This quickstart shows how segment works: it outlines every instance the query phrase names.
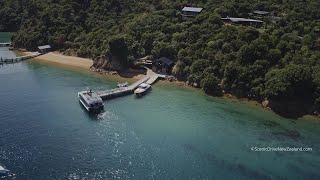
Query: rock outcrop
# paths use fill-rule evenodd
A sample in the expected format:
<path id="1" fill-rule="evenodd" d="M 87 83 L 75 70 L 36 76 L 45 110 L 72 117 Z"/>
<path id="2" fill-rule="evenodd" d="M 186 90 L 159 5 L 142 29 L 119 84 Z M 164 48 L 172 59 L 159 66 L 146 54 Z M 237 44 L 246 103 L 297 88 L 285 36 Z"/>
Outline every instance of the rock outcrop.
<path id="1" fill-rule="evenodd" d="M 104 55 L 105 56 L 100 56 L 95 58 L 93 61 L 93 63 L 92 68 L 107 71 L 121 71 L 123 68 L 120 63 L 117 59 L 117 58 L 112 56 Z"/>

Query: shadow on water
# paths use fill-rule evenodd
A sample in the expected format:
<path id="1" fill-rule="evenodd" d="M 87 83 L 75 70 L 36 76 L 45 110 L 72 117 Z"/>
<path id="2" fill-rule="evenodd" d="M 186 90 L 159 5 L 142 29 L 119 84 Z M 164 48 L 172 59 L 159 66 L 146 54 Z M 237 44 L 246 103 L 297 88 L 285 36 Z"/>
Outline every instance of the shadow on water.
<path id="1" fill-rule="evenodd" d="M 220 109 L 229 114 L 235 115 L 238 116 L 247 116 L 247 114 L 241 111 L 234 109 L 222 107 L 219 107 Z"/>
<path id="2" fill-rule="evenodd" d="M 302 137 L 300 133 L 300 132 L 295 129 L 293 129 L 291 130 L 284 127 L 279 123 L 278 122 L 266 120 L 267 121 L 262 121 L 262 125 L 267 127 L 268 129 L 272 130 L 272 133 L 271 133 L 274 137 L 278 139 L 282 139 L 285 138 L 285 139 L 289 138 L 296 141 L 300 138 Z"/>
<path id="3" fill-rule="evenodd" d="M 145 98 L 144 95 L 134 95 L 135 97 L 135 99 L 141 99 Z"/>
<path id="4" fill-rule="evenodd" d="M 273 132 L 272 134 L 279 137 L 280 136 L 290 138 L 296 141 L 301 137 L 301 135 L 297 130 L 293 130 L 283 129 L 282 131 L 278 132 Z"/>
<path id="5" fill-rule="evenodd" d="M 283 118 L 290 119 L 292 119 L 297 120 L 307 114 L 309 113 L 288 113 L 274 110 L 272 111 Z"/>
<path id="6" fill-rule="evenodd" d="M 83 111 L 86 115 L 86 116 L 90 118 L 90 120 L 98 121 L 99 119 L 99 115 L 105 112 L 105 110 L 103 110 L 99 112 L 88 112 L 83 106 L 79 100 L 78 104 L 79 102 L 79 105 Z"/>
<path id="7" fill-rule="evenodd" d="M 140 99 L 147 98 L 144 96 L 146 96 L 150 93 L 148 92 L 142 95 L 134 95 L 136 99 Z"/>
<path id="8" fill-rule="evenodd" d="M 280 124 L 274 121 L 263 121 L 262 124 L 269 127 L 275 127 L 280 126 Z"/>

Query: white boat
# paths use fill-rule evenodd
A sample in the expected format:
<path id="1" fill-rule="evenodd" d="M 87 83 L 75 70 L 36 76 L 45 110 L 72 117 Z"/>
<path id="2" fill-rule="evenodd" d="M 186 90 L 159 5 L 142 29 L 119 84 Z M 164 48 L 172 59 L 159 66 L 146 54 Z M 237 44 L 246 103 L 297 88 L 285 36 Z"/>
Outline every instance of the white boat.
<path id="1" fill-rule="evenodd" d="M 139 96 L 143 95 L 150 90 L 151 90 L 151 85 L 144 83 L 143 83 L 139 85 L 138 88 L 133 92 L 137 95 L 141 95 Z"/>
<path id="2" fill-rule="evenodd" d="M 117 87 L 119 88 L 128 87 L 128 82 L 124 82 L 126 83 L 118 83 Z"/>
<path id="3" fill-rule="evenodd" d="M 78 93 L 78 96 L 79 100 L 84 107 L 88 112 L 99 112 L 104 109 L 103 101 L 102 100 L 100 96 L 96 93 L 90 90 L 91 91 L 83 91 Z"/>
<path id="4" fill-rule="evenodd" d="M 9 175 L 10 174 L 10 170 L 6 169 L 2 166 L 0 166 L 0 175 Z"/>

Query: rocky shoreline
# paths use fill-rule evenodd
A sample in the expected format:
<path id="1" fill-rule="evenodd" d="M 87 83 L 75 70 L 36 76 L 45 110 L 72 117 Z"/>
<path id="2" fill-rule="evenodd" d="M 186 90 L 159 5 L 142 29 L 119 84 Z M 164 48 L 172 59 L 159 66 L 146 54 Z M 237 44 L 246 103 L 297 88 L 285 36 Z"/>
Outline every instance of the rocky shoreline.
<path id="1" fill-rule="evenodd" d="M 256 104 L 264 108 L 272 111 L 280 115 L 281 116 L 291 118 L 297 118 L 301 117 L 305 115 L 310 115 L 315 116 L 320 118 L 320 113 L 316 111 L 312 111 L 311 109 L 308 109 L 308 106 L 302 103 L 284 103 L 273 101 L 266 99 L 265 99 L 261 101 L 253 99 L 246 98 L 242 98 L 229 93 L 223 93 L 222 96 L 227 98 L 230 99 L 236 99 L 240 101 L 247 101 L 247 102 L 251 101 L 256 102 Z M 123 74 L 137 73 L 136 74 L 133 78 L 138 79 L 139 79 L 137 74 L 144 75 L 143 71 L 133 71 L 133 68 L 128 71 L 122 71 L 120 74 L 119 71 L 113 70 L 107 70 L 99 68 L 92 66 L 90 69 L 95 72 L 102 74 L 110 75 L 124 77 L 128 77 L 128 74 L 127 76 L 123 76 Z M 165 79 L 164 81 L 168 83 L 173 83 L 179 86 L 185 86 L 192 87 L 196 89 L 201 89 L 195 84 L 190 84 L 187 82 L 183 81 L 179 81 L 171 76 L 170 77 Z"/>

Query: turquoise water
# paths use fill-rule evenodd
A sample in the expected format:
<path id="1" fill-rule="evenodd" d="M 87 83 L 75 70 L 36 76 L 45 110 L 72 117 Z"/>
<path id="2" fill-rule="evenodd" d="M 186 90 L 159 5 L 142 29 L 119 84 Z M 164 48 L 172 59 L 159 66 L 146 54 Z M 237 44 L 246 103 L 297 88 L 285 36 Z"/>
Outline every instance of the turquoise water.
<path id="1" fill-rule="evenodd" d="M 0 42 L 2 43 L 6 43 L 11 41 L 10 38 L 12 34 L 13 33 L 4 32 L 0 32 Z"/>
<path id="2" fill-rule="evenodd" d="M 0 47 L 0 58 L 2 57 L 3 59 L 15 57 L 15 54 L 13 52 L 9 51 L 9 48 L 7 47 Z M 8 33 L 0 32 L 0 43 L 6 43 L 11 41 L 10 38 L 10 37 L 12 34 L 13 33 Z"/>
<path id="3" fill-rule="evenodd" d="M 195 179 L 320 179 L 320 173 L 320 120 L 294 120 L 282 118 L 271 112 L 249 105 L 206 96 L 199 91 L 160 84 L 154 86 L 152 91 L 142 98 L 136 98 L 132 95 L 111 100 L 105 102 L 105 111 L 97 116 L 89 116 L 80 105 L 77 98 L 77 92 L 89 87 L 93 89 L 107 89 L 115 87 L 117 82 L 109 80 L 89 72 L 76 71 L 48 65 L 32 60 L 16 64 L 0 66 L 0 164 L 13 171 L 17 175 L 7 179 Z M 254 152 L 250 150 L 254 147 L 308 147 L 313 148 L 312 152 Z M 15 55 L 6 49 L 0 49 L 0 55 Z M 301 136 L 290 136 L 292 131 L 297 131 Z"/>

